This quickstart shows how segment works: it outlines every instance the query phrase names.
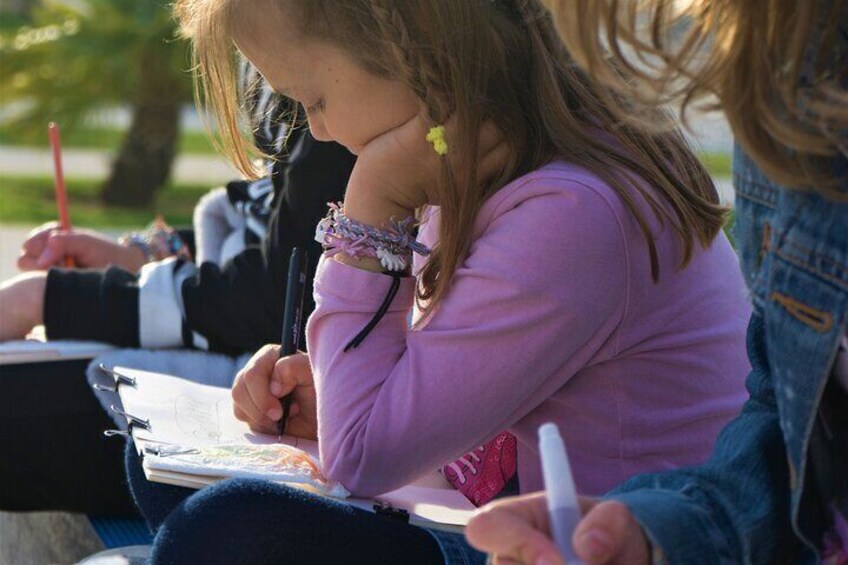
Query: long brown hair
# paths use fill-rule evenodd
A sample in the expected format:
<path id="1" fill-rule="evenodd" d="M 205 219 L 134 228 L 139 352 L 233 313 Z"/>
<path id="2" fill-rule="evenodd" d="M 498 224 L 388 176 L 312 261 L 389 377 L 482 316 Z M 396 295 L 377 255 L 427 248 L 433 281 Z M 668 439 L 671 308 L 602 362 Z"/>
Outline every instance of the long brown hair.
<path id="1" fill-rule="evenodd" d="M 437 188 L 440 207 L 439 241 L 420 277 L 419 297 L 430 310 L 446 293 L 452 276 L 463 260 L 471 243 L 473 221 L 485 200 L 511 180 L 558 158 L 588 169 L 612 186 L 634 215 L 648 243 L 653 278 L 659 277 L 659 263 L 654 238 L 640 201 L 644 201 L 661 222 L 670 224 L 683 242 L 682 267 L 691 259 L 696 242 L 707 247 L 723 225 L 725 209 L 720 206 L 713 183 L 665 112 L 650 109 L 650 120 L 666 125 L 663 131 L 647 130 L 618 119 L 606 99 L 626 109 L 630 101 L 612 91 L 604 92 L 572 61 L 559 40 L 549 14 L 537 0 L 280 0 L 263 4 L 271 9 L 285 9 L 285 16 L 294 20 L 303 36 L 325 41 L 344 48 L 368 71 L 405 82 L 425 104 L 434 124 L 456 115 L 458 126 L 449 146 L 465 169 L 452 170 L 445 165 Z M 185 33 L 194 39 L 199 74 L 225 132 L 236 161 L 247 171 L 250 161 L 238 142 L 231 25 L 242 0 L 177 0 L 177 12 Z M 477 134 L 485 120 L 491 120 L 507 135 L 513 154 L 500 176 L 481 185 L 476 174 Z"/>
<path id="2" fill-rule="evenodd" d="M 687 108 L 696 103 L 723 109 L 737 141 L 770 178 L 790 188 L 814 189 L 831 198 L 846 199 L 848 195 L 821 165 L 822 158 L 848 152 L 843 132 L 848 128 L 848 92 L 845 88 L 848 66 L 848 41 L 842 36 L 848 15 L 848 3 L 844 0 L 695 0 L 682 5 L 674 0 L 542 0 L 551 11 L 564 42 L 576 61 L 606 85 L 652 104 L 680 103 L 685 117 Z"/>

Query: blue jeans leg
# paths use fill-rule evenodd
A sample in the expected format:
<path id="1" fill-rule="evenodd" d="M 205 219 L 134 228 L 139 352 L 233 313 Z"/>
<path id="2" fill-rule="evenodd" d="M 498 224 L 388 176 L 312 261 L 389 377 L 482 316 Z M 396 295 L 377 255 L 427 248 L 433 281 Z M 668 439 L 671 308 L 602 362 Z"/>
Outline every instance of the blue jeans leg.
<path id="1" fill-rule="evenodd" d="M 128 451 L 127 463 L 131 486 L 138 505 L 150 525 L 157 530 L 151 560 L 152 564 L 215 563 L 263 564 L 268 563 L 359 563 L 427 565 L 445 563 L 439 544 L 428 531 L 391 518 L 384 517 L 300 490 L 262 480 L 246 479 L 226 480 L 198 491 L 146 482 L 135 454 Z"/>

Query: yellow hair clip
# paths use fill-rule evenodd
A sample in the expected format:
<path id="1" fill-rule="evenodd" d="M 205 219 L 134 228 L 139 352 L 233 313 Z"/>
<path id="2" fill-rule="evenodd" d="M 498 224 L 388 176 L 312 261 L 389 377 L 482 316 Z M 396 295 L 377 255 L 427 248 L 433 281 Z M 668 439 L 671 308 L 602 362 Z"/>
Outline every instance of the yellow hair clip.
<path id="1" fill-rule="evenodd" d="M 445 130 L 445 126 L 441 125 L 431 127 L 425 139 L 432 144 L 435 151 L 438 155 L 443 156 L 448 152 L 448 145 L 444 138 Z"/>

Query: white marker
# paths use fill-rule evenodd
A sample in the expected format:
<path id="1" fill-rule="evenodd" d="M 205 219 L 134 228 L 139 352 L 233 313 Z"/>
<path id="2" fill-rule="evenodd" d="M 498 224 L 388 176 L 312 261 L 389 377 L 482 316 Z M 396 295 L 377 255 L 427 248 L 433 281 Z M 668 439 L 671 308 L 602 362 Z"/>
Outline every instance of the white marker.
<path id="1" fill-rule="evenodd" d="M 581 518 L 575 487 L 565 448 L 558 429 L 554 423 L 547 423 L 538 428 L 539 446 L 543 476 L 547 497 L 547 503 L 550 519 L 550 525 L 553 538 L 566 562 L 569 565 L 582 563 L 577 557 L 572 547 L 571 540 L 575 529 Z"/>

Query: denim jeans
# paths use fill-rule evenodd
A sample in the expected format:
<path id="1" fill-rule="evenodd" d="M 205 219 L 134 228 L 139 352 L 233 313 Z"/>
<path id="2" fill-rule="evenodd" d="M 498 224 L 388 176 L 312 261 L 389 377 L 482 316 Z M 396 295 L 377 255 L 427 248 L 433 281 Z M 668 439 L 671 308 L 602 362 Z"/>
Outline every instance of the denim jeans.
<path id="1" fill-rule="evenodd" d="M 750 397 L 739 416 L 721 432 L 710 460 L 701 467 L 640 476 L 630 480 L 607 496 L 625 503 L 646 531 L 659 560 L 680 563 L 733 563 L 814 562 L 819 558 L 826 532 L 832 527 L 833 510 L 848 511 L 848 417 L 848 399 L 830 376 L 848 314 L 848 202 L 827 200 L 813 192 L 785 191 L 765 177 L 738 148 L 734 157 L 734 182 L 736 190 L 736 238 L 741 264 L 751 295 L 753 310 L 746 342 L 752 370 L 746 382 Z M 821 162 L 821 171 L 829 171 L 848 195 L 848 159 L 842 155 Z"/>
<path id="2" fill-rule="evenodd" d="M 472 565 L 485 563 L 485 556 L 466 545 L 462 535 L 431 531 L 375 514 L 296 489 L 261 480 L 233 479 L 220 482 L 199 491 L 151 482 L 145 479 L 134 445 L 129 444 L 126 457 L 128 478 L 136 502 L 152 531 L 157 532 L 151 555 L 151 564 L 220 563 L 237 563 L 241 565 L 275 563 L 333 564 L 340 563 Z"/>

